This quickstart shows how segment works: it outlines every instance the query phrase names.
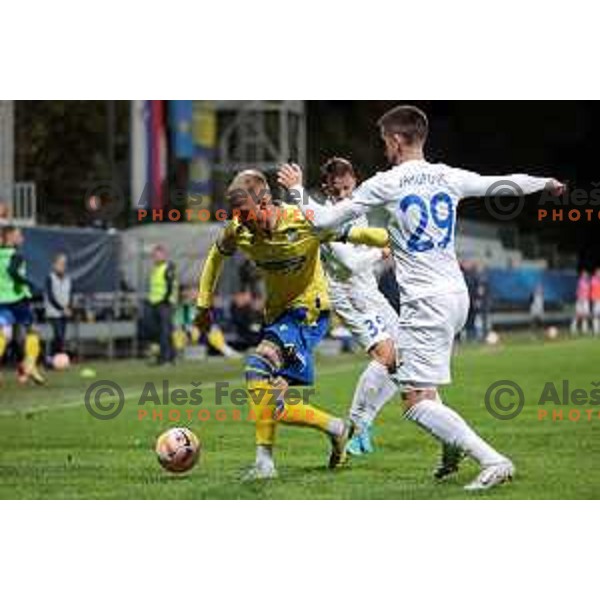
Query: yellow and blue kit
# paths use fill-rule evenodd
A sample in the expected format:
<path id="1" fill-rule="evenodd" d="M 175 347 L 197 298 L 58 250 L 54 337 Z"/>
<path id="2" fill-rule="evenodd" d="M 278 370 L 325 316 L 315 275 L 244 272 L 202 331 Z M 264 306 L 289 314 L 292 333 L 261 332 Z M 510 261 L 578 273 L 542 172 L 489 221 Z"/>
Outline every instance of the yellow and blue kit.
<path id="1" fill-rule="evenodd" d="M 251 228 L 235 219 L 229 223 L 209 252 L 200 280 L 198 299 L 198 307 L 207 309 L 211 307 L 213 294 L 220 274 L 224 257 L 232 255 L 238 249 L 255 262 L 265 281 L 266 287 L 265 325 L 261 337 L 280 348 L 281 364 L 256 351 L 246 359 L 246 378 L 248 389 L 257 393 L 255 403 L 255 431 L 257 448 L 272 447 L 275 439 L 276 422 L 312 427 L 331 435 L 333 430 L 339 429 L 341 421 L 321 409 L 302 403 L 289 410 L 285 399 L 277 395 L 273 404 L 271 393 L 279 388 L 278 379 L 284 378 L 288 383 L 306 385 L 312 383 L 314 378 L 313 349 L 326 333 L 330 306 L 326 282 L 320 262 L 319 249 L 321 241 L 340 239 L 338 235 L 317 231 L 295 206 L 284 205 L 278 208 L 278 218 L 273 229 L 267 231 L 259 227 Z M 384 246 L 387 242 L 387 232 L 383 230 L 353 228 L 341 236 L 353 242 Z"/>
<path id="2" fill-rule="evenodd" d="M 198 306 L 209 309 L 224 258 L 239 250 L 254 261 L 264 279 L 266 290 L 265 323 L 261 336 L 282 348 L 285 363 L 277 373 L 272 373 L 262 357 L 253 354 L 247 359 L 246 374 L 248 379 L 264 378 L 271 375 L 283 376 L 290 384 L 308 385 L 314 381 L 313 349 L 325 335 L 328 329 L 330 306 L 326 280 L 320 260 L 320 242 L 343 237 L 352 243 L 365 243 L 382 247 L 387 244 L 387 232 L 379 229 L 354 227 L 344 234 L 316 230 L 295 206 L 284 204 L 278 207 L 278 219 L 272 231 L 266 231 L 258 227 L 252 229 L 237 220 L 231 221 L 211 249 L 206 261 L 200 282 Z"/>

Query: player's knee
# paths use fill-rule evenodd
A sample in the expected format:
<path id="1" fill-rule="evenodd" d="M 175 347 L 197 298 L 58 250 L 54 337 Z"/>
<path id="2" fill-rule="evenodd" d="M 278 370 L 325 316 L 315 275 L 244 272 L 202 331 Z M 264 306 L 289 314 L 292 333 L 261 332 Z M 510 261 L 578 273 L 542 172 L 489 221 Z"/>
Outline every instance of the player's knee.
<path id="1" fill-rule="evenodd" d="M 281 351 L 277 345 L 267 340 L 263 340 L 252 354 L 248 355 L 245 361 L 246 365 L 246 379 L 248 383 L 255 381 L 273 381 L 276 377 L 279 370 L 281 369 L 282 363 Z"/>
<path id="2" fill-rule="evenodd" d="M 279 369 L 281 367 L 283 360 L 281 349 L 275 344 L 267 340 L 263 340 L 257 347 L 256 352 L 259 356 L 271 363 L 275 369 Z"/>
<path id="3" fill-rule="evenodd" d="M 391 339 L 386 339 L 376 344 L 369 352 L 372 358 L 381 364 L 384 365 L 390 374 L 394 374 L 397 370 L 398 366 L 398 355 L 394 344 Z"/>
<path id="4" fill-rule="evenodd" d="M 401 395 L 405 411 L 407 411 L 415 405 L 424 400 L 428 400 L 439 401 L 439 397 L 436 388 L 425 388 L 407 387 L 402 390 Z"/>
<path id="5" fill-rule="evenodd" d="M 5 327 L 0 327 L 0 335 L 4 340 L 7 345 L 12 339 L 12 327 L 10 326 L 3 326 Z"/>

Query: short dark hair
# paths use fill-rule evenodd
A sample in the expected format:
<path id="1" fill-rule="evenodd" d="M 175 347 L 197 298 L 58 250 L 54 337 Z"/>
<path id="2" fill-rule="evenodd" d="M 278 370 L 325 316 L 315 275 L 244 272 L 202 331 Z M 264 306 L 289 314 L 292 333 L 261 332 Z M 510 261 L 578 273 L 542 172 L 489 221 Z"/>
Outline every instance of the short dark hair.
<path id="1" fill-rule="evenodd" d="M 358 177 L 356 171 L 352 163 L 347 159 L 339 157 L 332 157 L 323 164 L 321 168 L 321 181 L 322 185 L 326 185 L 328 183 L 329 177 L 337 175 L 338 176 L 342 176 L 348 174 L 358 180 Z"/>
<path id="2" fill-rule="evenodd" d="M 400 105 L 389 110 L 378 120 L 377 124 L 385 133 L 402 135 L 408 144 L 420 143 L 424 143 L 428 134 L 428 120 L 426 114 L 420 109 L 414 106 L 408 105 Z"/>
<path id="3" fill-rule="evenodd" d="M 4 237 L 11 235 L 20 230 L 21 228 L 16 225 L 10 224 L 8 225 L 7 225 L 2 228 L 2 232 Z"/>
<path id="4" fill-rule="evenodd" d="M 21 231 L 21 228 L 15 225 L 10 224 L 10 225 L 3 226 L 0 230 L 0 244 L 5 245 L 7 242 L 9 237 L 18 231 Z"/>

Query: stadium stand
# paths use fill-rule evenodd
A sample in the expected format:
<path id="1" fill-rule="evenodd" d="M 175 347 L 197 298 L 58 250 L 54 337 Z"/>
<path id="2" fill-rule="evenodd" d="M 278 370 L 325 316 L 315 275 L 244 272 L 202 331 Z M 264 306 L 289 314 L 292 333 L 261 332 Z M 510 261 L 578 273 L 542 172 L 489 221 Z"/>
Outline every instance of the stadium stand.
<path id="1" fill-rule="evenodd" d="M 26 253 L 32 266 L 32 279 L 41 286 L 53 255 L 59 251 L 69 254 L 75 290 L 75 317 L 67 339 L 78 355 L 92 355 L 106 353 L 109 357 L 139 353 L 138 329 L 143 321 L 143 309 L 147 276 L 150 268 L 150 250 L 156 244 L 165 244 L 177 266 L 179 284 L 194 287 L 198 269 L 212 241 L 222 226 L 218 223 L 158 223 L 134 227 L 117 233 L 105 230 L 47 227 L 26 228 Z M 489 223 L 464 220 L 459 225 L 457 237 L 458 254 L 466 268 L 474 267 L 480 271 L 487 287 L 486 307 L 489 328 L 525 327 L 530 321 L 529 304 L 535 285 L 543 284 L 547 323 L 568 323 L 571 316 L 576 275 L 573 270 L 550 269 L 546 260 L 526 258 L 523 251 L 514 245 L 518 238 L 518 232 Z M 245 285 L 243 260 L 238 257 L 226 263 L 219 289 L 221 301 L 220 314 L 227 341 L 236 345 L 238 333 L 234 314 L 239 308 L 235 303 L 240 301 L 239 293 L 248 291 Z M 41 332 L 46 337 L 48 332 L 41 313 Z M 260 297 L 260 289 L 252 289 L 253 302 Z"/>

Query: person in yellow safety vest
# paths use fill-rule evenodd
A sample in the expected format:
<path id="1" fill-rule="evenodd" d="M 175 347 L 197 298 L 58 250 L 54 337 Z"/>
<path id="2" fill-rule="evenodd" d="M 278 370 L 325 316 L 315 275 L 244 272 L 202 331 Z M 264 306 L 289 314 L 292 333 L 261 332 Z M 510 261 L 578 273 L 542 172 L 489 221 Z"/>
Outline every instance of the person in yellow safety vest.
<path id="1" fill-rule="evenodd" d="M 176 269 L 174 264 L 168 260 L 168 251 L 163 245 L 157 244 L 152 250 L 153 267 L 150 274 L 148 300 L 152 315 L 152 319 L 155 324 L 155 331 L 158 331 L 158 341 L 160 348 L 158 359 L 158 364 L 168 364 L 174 362 L 175 352 L 172 341 L 173 327 L 173 315 L 177 297 Z"/>

